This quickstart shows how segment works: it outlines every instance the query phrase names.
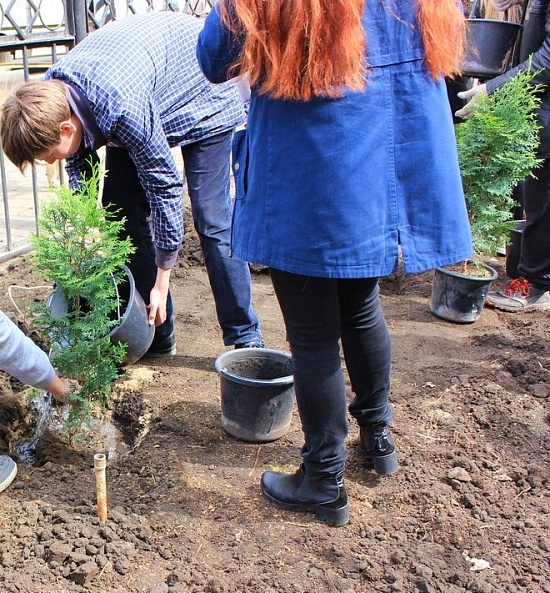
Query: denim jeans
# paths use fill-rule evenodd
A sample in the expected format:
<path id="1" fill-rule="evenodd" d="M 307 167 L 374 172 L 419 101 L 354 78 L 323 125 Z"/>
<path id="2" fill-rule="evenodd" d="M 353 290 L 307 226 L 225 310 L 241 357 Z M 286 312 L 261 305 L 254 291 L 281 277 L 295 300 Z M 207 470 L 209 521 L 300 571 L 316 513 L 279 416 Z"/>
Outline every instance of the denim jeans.
<path id="1" fill-rule="evenodd" d="M 200 141 L 182 146 L 182 153 L 195 230 L 198 234 L 205 261 L 205 265 L 214 298 L 218 321 L 222 329 L 224 345 L 239 344 L 261 339 L 260 324 L 252 305 L 251 277 L 248 264 L 233 256 L 230 249 L 232 205 L 230 190 L 230 161 L 232 138 L 232 132 L 227 132 Z"/>
<path id="2" fill-rule="evenodd" d="M 343 470 L 346 458 L 345 440 L 348 434 L 346 389 L 341 362 L 339 342 L 341 341 L 346 365 L 355 397 L 349 406 L 349 412 L 360 425 L 367 426 L 379 423 L 389 423 L 391 419 L 389 400 L 391 353 L 390 337 L 380 305 L 378 279 L 335 279 L 307 277 L 271 269 L 272 282 L 282 311 L 292 356 L 296 398 L 305 439 L 302 457 L 308 473 L 336 475 Z"/>
<path id="3" fill-rule="evenodd" d="M 248 264 L 230 255 L 231 200 L 230 191 L 230 156 L 232 131 L 181 147 L 195 228 L 198 233 L 205 260 L 205 264 L 215 303 L 218 321 L 222 329 L 224 345 L 229 345 L 257 340 L 261 337 L 259 320 L 252 306 L 251 279 Z M 127 220 L 125 229 L 138 249 L 128 264 L 135 278 L 137 289 L 147 304 L 156 279 L 155 251 L 149 219 L 150 210 L 145 193 L 139 181 L 134 163 L 125 149 L 107 147 L 105 168 L 109 172 L 105 179 L 102 199 L 104 204 L 113 204 Z M 174 314 L 172 301 L 170 293 L 167 304 L 167 321 L 156 329 L 154 344 L 170 335 L 174 329 Z"/>

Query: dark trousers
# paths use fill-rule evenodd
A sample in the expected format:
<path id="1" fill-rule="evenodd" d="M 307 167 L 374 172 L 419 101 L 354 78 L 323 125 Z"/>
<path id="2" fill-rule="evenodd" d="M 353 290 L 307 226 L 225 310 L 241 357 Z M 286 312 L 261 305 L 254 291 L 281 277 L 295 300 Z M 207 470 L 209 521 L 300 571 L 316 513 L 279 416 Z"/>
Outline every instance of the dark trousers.
<path id="1" fill-rule="evenodd" d="M 150 293 L 156 281 L 157 268 L 155 262 L 155 250 L 150 223 L 150 208 L 144 191 L 139 181 L 134 163 L 125 149 L 107 146 L 105 168 L 107 173 L 104 179 L 102 201 L 105 206 L 110 205 L 117 211 L 118 216 L 127 218 L 124 229 L 124 238 L 130 237 L 137 251 L 130 257 L 128 266 L 134 277 L 137 290 L 148 306 L 150 299 Z M 156 328 L 153 344 L 160 343 L 171 335 L 174 329 L 174 314 L 172 300 L 169 292 L 167 303 L 167 319 L 162 325 Z"/>
<path id="2" fill-rule="evenodd" d="M 524 207 L 526 222 L 522 237 L 520 258 L 518 268 L 519 274 L 537 286 L 546 289 L 550 289 L 550 159 L 544 159 L 542 167 L 534 171 L 535 178 L 527 177 L 524 183 Z"/>
<path id="3" fill-rule="evenodd" d="M 224 345 L 229 345 L 257 340 L 261 337 L 259 320 L 252 306 L 252 297 L 250 271 L 247 263 L 231 255 L 230 246 L 231 208 L 230 181 L 230 157 L 232 132 L 226 132 L 182 147 L 185 172 L 194 223 L 205 259 L 205 265 L 212 290 L 219 324 L 222 329 Z M 135 278 L 137 289 L 147 304 L 156 279 L 155 249 L 150 224 L 150 208 L 144 191 L 139 181 L 135 166 L 127 151 L 121 148 L 107 147 L 105 167 L 107 171 L 102 198 L 104 204 L 113 204 L 126 219 L 125 231 L 132 239 L 137 251 L 131 258 L 129 266 Z M 166 322 L 156 329 L 155 342 L 161 342 L 174 330 L 174 316 L 172 300 L 169 294 Z"/>
<path id="4" fill-rule="evenodd" d="M 308 277 L 271 269 L 271 277 L 284 319 L 292 357 L 297 405 L 305 438 L 302 457 L 308 473 L 335 475 L 342 471 L 347 457 L 345 442 L 348 433 L 346 388 L 341 362 L 339 344 L 341 340 L 346 365 L 355 397 L 349 406 L 349 412 L 361 426 L 382 422 L 389 423 L 391 416 L 389 401 L 391 350 L 389 333 L 380 305 L 378 279 L 333 279 Z"/>

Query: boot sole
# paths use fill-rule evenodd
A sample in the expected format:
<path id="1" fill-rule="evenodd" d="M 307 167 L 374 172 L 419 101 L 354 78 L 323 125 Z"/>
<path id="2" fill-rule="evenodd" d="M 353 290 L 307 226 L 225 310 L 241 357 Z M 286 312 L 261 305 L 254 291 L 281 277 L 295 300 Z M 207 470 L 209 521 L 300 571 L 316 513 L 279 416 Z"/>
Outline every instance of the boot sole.
<path id="1" fill-rule="evenodd" d="M 331 527 L 339 527 L 349 523 L 349 503 L 337 508 L 326 506 L 331 503 L 323 504 L 291 503 L 283 502 L 271 496 L 269 493 L 262 489 L 262 494 L 274 505 L 284 510 L 295 512 L 314 512 L 317 519 L 321 520 Z"/>
<path id="2" fill-rule="evenodd" d="M 152 359 L 169 358 L 175 356 L 177 353 L 177 349 L 175 345 L 168 350 L 164 351 L 151 351 L 144 354 L 140 360 Z"/>

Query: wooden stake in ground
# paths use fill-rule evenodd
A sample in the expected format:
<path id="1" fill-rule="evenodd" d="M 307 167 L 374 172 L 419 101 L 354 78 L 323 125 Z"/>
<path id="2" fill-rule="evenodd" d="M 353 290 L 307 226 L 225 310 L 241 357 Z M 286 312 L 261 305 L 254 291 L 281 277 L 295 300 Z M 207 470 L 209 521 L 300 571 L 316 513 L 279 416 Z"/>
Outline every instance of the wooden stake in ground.
<path id="1" fill-rule="evenodd" d="M 107 519 L 107 505 L 106 482 L 106 458 L 105 454 L 96 454 L 94 457 L 94 466 L 96 477 L 96 486 L 97 508 L 98 518 L 101 523 L 105 523 Z"/>

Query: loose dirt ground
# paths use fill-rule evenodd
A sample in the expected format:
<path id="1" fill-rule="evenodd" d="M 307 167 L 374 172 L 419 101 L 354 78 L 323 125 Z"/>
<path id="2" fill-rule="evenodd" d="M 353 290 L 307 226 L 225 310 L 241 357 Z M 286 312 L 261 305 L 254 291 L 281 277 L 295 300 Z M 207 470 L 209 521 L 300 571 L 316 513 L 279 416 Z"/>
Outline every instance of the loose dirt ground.
<path id="1" fill-rule="evenodd" d="M 328 528 L 309 515 L 283 513 L 262 499 L 258 485 L 262 472 L 273 466 L 295 470 L 303 437 L 295 411 L 290 432 L 278 441 L 262 445 L 238 441 L 224 432 L 220 418 L 219 379 L 213 361 L 224 350 L 200 253 L 192 236 L 172 279 L 176 306 L 178 353 L 173 359 L 135 364 L 120 381 L 111 411 L 132 433 L 136 446 L 129 454 L 113 448 L 113 433 L 90 432 L 86 441 L 71 445 L 52 425 L 39 441 L 34 465 L 19 462 L 19 473 L 12 486 L 0 495 L 0 591 L 26 593 L 152 593 L 177 592 L 218 593 L 417 592 L 550 593 L 550 334 L 549 313 L 506 314 L 487 309 L 474 325 L 457 325 L 435 318 L 428 309 L 432 273 L 388 278 L 382 282 L 382 301 L 393 339 L 393 429 L 402 466 L 396 476 L 380 479 L 364 466 L 354 447 L 358 428 L 351 423 L 346 479 L 351 501 L 351 524 L 339 529 Z M 0 403 L 0 453 L 7 453 L 32 425 L 33 414 L 18 383 L 3 376 Z M 255 303 L 269 347 L 287 351 L 281 318 L 268 275 L 256 269 L 253 276 Z M 28 259 L 19 259 L 0 268 L 0 307 L 15 319 L 19 318 L 7 294 L 8 285 L 36 285 Z M 97 521 L 93 454 L 110 453 L 107 474 L 109 517 L 105 526 Z M 496 286 L 504 284 L 503 260 L 492 261 L 501 274 Z M 29 295 L 14 290 L 20 304 Z"/>

